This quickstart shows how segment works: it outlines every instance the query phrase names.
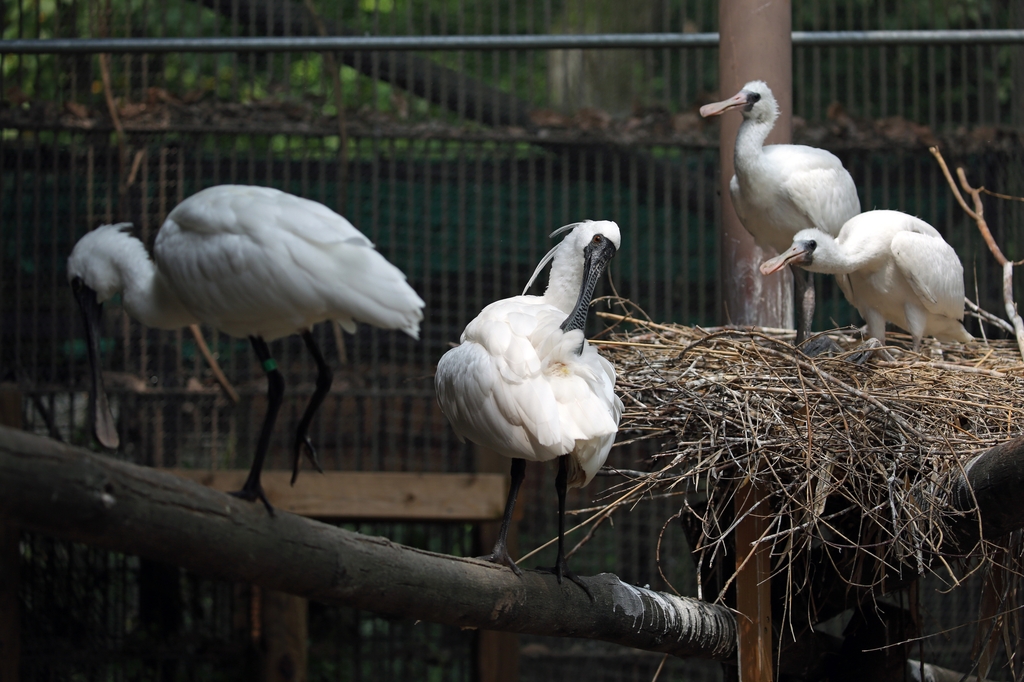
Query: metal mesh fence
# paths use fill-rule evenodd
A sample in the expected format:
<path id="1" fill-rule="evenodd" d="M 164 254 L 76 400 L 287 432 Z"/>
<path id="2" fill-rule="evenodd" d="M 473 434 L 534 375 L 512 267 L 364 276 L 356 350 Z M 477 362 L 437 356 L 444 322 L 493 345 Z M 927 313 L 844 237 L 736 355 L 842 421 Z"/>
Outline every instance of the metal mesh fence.
<path id="1" fill-rule="evenodd" d="M 435 362 L 485 303 L 520 292 L 557 227 L 584 217 L 614 219 L 624 228 L 624 247 L 611 266 L 615 292 L 638 303 L 654 320 L 719 325 L 717 133 L 694 113 L 717 89 L 717 50 L 709 46 L 683 49 L 448 51 L 118 54 L 107 59 L 81 54 L 0 55 L 0 165 L 0 373 L 26 391 L 25 421 L 35 431 L 86 445 L 86 348 L 65 280 L 64 261 L 76 239 L 97 224 L 130 220 L 148 245 L 173 205 L 203 187 L 232 182 L 272 186 L 322 202 L 347 216 L 403 272 L 427 303 L 421 341 L 363 326 L 351 337 L 326 324 L 314 331 L 335 371 L 335 384 L 310 432 L 326 469 L 453 472 L 473 470 L 473 450 L 457 442 L 432 398 Z M 990 310 L 1000 310 L 997 270 L 975 230 L 958 209 L 922 140 L 935 136 L 972 143 L 943 150 L 978 185 L 1024 195 L 1018 139 L 1004 131 L 1019 124 L 1024 61 L 1019 44 L 794 47 L 795 136 L 838 153 L 856 180 L 864 208 L 894 208 L 917 214 L 943 231 L 965 263 L 968 292 Z M 376 35 L 512 35 L 620 32 L 713 32 L 718 6 L 707 0 L 641 0 L 626 17 L 613 2 L 498 0 L 490 2 L 227 0 L 27 3 L 5 0 L 0 23 L 2 38 L 94 37 Z M 164 659 L 139 650 L 149 612 L 141 597 L 153 571 L 137 559 L 25 536 L 26 587 L 26 679 L 179 679 L 235 679 L 230 662 L 247 656 L 248 591 L 176 573 L 169 578 L 181 603 Z M 124 315 L 117 300 L 107 307 L 103 348 L 111 397 L 124 444 L 117 456 L 155 466 L 248 467 L 265 401 L 265 384 L 247 342 L 204 329 L 205 337 L 243 399 L 237 406 L 224 400 L 188 334 L 145 329 Z M 311 679 L 471 679 L 474 635 L 314 605 L 311 609 Z M 1016 4 L 953 2 L 801 2 L 792 3 L 795 31 L 939 28 L 1003 28 L 1017 25 Z M 653 549 L 680 502 L 666 498 L 648 501 L 600 529 L 572 560 L 578 573 L 613 571 L 629 582 L 665 589 Z M 651 679 L 662 658 L 598 644 L 523 637 L 523 679 L 548 679 L 569 670 L 598 679 Z M 313 385 L 314 367 L 298 338 L 272 345 L 288 387 L 267 467 L 286 468 L 289 440 Z M 533 465 L 522 495 L 521 547 L 528 550 L 554 536 L 553 470 Z M 467 526 L 373 524 L 359 529 L 457 554 L 479 551 Z M 670 523 L 661 541 L 662 573 L 683 595 L 696 593 L 684 539 Z M 1021 252 L 1020 203 L 993 201 L 985 217 L 1010 257 Z M 816 328 L 856 323 L 857 318 L 832 282 L 820 282 Z M 717 680 L 717 665 L 672 661 L 662 674 Z M 611 465 L 641 469 L 647 450 L 633 447 L 613 449 Z M 614 479 L 600 479 L 569 505 L 594 505 Z M 331 59 L 338 61 L 339 92 L 330 71 Z M 546 549 L 535 562 L 550 565 L 554 553 Z"/>

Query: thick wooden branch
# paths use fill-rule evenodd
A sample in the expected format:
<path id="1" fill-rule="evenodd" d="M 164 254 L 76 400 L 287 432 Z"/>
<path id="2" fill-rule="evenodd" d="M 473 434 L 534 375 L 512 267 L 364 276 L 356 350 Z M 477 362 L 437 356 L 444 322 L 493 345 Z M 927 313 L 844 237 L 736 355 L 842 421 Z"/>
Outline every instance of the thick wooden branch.
<path id="1" fill-rule="evenodd" d="M 596 598 L 595 604 L 570 580 L 559 586 L 552 575 L 526 571 L 521 579 L 506 568 L 473 559 L 446 556 L 399 545 L 384 538 L 365 536 L 281 511 L 271 518 L 260 504 L 251 504 L 173 475 L 115 460 L 30 434 L 0 427 L 0 519 L 30 530 L 178 565 L 203 574 L 384 614 L 458 626 L 543 635 L 589 638 L 686 657 L 727 659 L 735 656 L 736 626 L 732 613 L 724 607 L 627 585 L 609 573 L 587 578 Z"/>
<path id="2" fill-rule="evenodd" d="M 1021 502 L 1021 491 L 1024 487 L 1024 435 L 1000 444 L 974 457 L 964 468 L 964 475 L 958 478 L 953 488 L 951 503 L 955 509 L 966 511 L 974 509 L 976 500 L 979 514 L 969 514 L 953 525 L 952 530 L 956 549 L 967 552 L 982 536 L 988 540 L 995 540 L 1024 526 L 1024 506 Z"/>

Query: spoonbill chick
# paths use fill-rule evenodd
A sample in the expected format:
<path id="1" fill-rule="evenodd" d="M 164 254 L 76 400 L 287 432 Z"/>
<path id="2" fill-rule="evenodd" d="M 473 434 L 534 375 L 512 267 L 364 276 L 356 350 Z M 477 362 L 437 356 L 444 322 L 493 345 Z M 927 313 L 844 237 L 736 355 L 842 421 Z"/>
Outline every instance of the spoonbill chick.
<path id="1" fill-rule="evenodd" d="M 778 117 L 779 107 L 768 85 L 756 79 L 745 84 L 739 93 L 726 100 L 700 107 L 702 117 L 717 116 L 734 109 L 740 109 L 743 119 L 737 134 L 734 152 L 735 173 L 730 182 L 730 192 L 734 208 L 741 222 L 762 249 L 771 249 L 777 254 L 786 250 L 799 230 L 817 228 L 835 237 L 845 222 L 860 212 L 860 203 L 853 179 L 836 156 L 825 150 L 802 145 L 782 144 L 764 146 L 764 141 L 773 128 Z M 793 268 L 797 343 L 804 340 L 811 327 L 815 303 L 813 276 L 810 272 L 800 273 Z"/>
<path id="2" fill-rule="evenodd" d="M 893 210 L 875 210 L 863 213 L 846 222 L 835 238 L 818 229 L 806 229 L 796 234 L 789 249 L 761 264 L 761 272 L 768 275 L 787 265 L 800 267 L 810 271 L 835 275 L 846 298 L 860 313 L 867 323 L 868 336 L 884 343 L 885 322 L 889 321 L 912 334 L 914 351 L 919 350 L 923 336 L 932 336 L 945 342 L 967 342 L 974 339 L 961 324 L 964 314 L 964 293 L 963 266 L 955 251 L 930 224 L 911 215 Z"/>
<path id="3" fill-rule="evenodd" d="M 518 576 L 522 574 L 507 551 L 507 535 L 518 492 L 525 474 L 525 462 L 559 459 L 556 486 L 559 508 L 558 559 L 552 570 L 560 583 L 564 575 L 593 596 L 586 584 L 568 568 L 564 551 L 565 498 L 567 487 L 582 487 L 589 483 L 606 459 L 615 438 L 623 405 L 614 392 L 615 376 L 614 367 L 587 342 L 583 329 L 596 284 L 620 245 L 620 230 L 615 222 L 590 220 L 562 227 L 550 235 L 569 234 L 541 260 L 522 295 L 493 302 L 465 327 L 459 346 L 448 351 L 439 362 L 434 380 L 438 401 L 458 437 L 511 458 L 511 484 L 497 541 L 487 560 L 509 566 Z M 540 296 L 524 294 L 548 262 L 552 263 L 547 290 Z"/>
<path id="4" fill-rule="evenodd" d="M 272 513 L 259 479 L 284 390 L 284 382 L 266 342 L 299 333 L 318 367 L 316 388 L 298 426 L 293 449 L 293 484 L 298 471 L 300 450 L 320 469 L 307 428 L 329 390 L 333 376 L 310 331 L 314 323 L 336 319 L 345 331 L 355 332 L 357 320 L 386 329 L 398 329 L 417 339 L 424 303 L 407 282 L 404 274 L 377 252 L 373 244 L 347 220 L 322 204 L 266 187 L 223 185 L 202 190 L 180 203 L 170 213 L 156 236 L 152 260 L 141 241 L 129 233 L 130 223 L 101 226 L 79 239 L 68 260 L 68 278 L 84 316 L 92 371 L 91 406 L 95 436 L 102 445 L 115 449 L 120 441 L 103 391 L 98 342 L 103 303 L 120 292 L 126 312 L 145 326 L 173 329 L 201 322 L 234 337 L 249 338 L 268 380 L 268 406 L 247 481 L 236 495 L 250 501 L 260 499 Z"/>

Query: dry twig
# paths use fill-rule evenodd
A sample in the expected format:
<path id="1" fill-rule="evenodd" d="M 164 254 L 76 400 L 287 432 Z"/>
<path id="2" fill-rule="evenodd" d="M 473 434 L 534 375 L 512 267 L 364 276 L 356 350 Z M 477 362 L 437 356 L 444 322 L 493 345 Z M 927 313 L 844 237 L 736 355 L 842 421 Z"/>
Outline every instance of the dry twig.
<path id="1" fill-rule="evenodd" d="M 774 525 L 760 542 L 771 547 L 775 572 L 789 576 L 791 593 L 810 588 L 812 548 L 858 555 L 857 569 L 844 575 L 851 585 L 881 585 L 887 567 L 911 564 L 927 572 L 933 563 L 957 582 L 954 566 L 941 555 L 950 517 L 946 500 L 951 482 L 962 473 L 962 460 L 1015 434 L 1024 414 L 1024 368 L 1011 341 L 992 341 L 987 344 L 935 345 L 926 348 L 929 357 L 904 352 L 896 361 L 860 366 L 838 357 L 809 359 L 779 336 L 760 329 L 722 329 L 715 331 L 647 322 L 636 317 L 602 313 L 602 317 L 635 327 L 595 341 L 617 369 L 617 390 L 626 405 L 620 428 L 624 435 L 656 433 L 664 444 L 656 460 L 664 463 L 645 478 L 632 477 L 620 487 L 635 494 L 640 483 L 647 494 L 659 488 L 702 489 L 707 506 L 682 505 L 681 513 L 698 519 L 704 533 L 695 551 L 704 564 L 722 552 L 732 520 L 729 512 L 736 485 L 752 476 L 768 490 Z M 829 334 L 845 352 L 857 342 L 841 333 Z"/>
<path id="2" fill-rule="evenodd" d="M 938 148 L 933 146 L 928 149 L 937 160 L 950 187 L 960 206 L 976 223 L 980 233 L 1003 272 L 1003 283 L 1004 307 L 1013 327 L 1021 357 L 1024 358 L 1024 324 L 1013 298 L 1013 281 L 1012 276 L 1015 263 L 1007 259 L 995 241 L 984 217 L 984 210 L 981 198 L 984 188 L 975 189 L 969 185 L 962 167 L 957 167 L 957 175 L 965 192 L 972 196 L 973 208 L 969 207 L 954 182 L 947 165 Z"/>

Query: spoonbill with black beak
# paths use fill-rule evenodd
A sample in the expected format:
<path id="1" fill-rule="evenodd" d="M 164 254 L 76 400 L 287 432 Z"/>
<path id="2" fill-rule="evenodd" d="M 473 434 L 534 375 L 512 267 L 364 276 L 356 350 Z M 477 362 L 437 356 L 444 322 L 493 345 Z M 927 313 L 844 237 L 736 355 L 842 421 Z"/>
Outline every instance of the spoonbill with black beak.
<path id="1" fill-rule="evenodd" d="M 329 390 L 333 377 L 310 331 L 314 323 L 334 319 L 351 334 L 359 321 L 386 329 L 398 329 L 417 339 L 424 303 L 406 281 L 405 275 L 376 251 L 374 245 L 345 218 L 321 204 L 267 187 L 223 185 L 205 189 L 184 200 L 172 210 L 156 236 L 152 260 L 141 241 L 127 232 L 131 224 L 105 225 L 81 237 L 68 259 L 68 278 L 84 315 L 92 371 L 92 418 L 98 442 L 116 449 L 119 438 L 103 391 L 98 347 L 102 304 L 120 292 L 126 313 L 146 326 L 169 330 L 201 322 L 234 337 L 249 338 L 268 380 L 268 406 L 247 481 L 236 495 L 250 501 L 260 499 L 272 513 L 260 482 L 260 475 L 284 389 L 284 380 L 266 343 L 298 332 L 319 368 L 316 387 L 299 424 L 294 442 L 292 482 L 297 474 L 301 449 L 320 468 L 307 428 Z"/>
<path id="2" fill-rule="evenodd" d="M 623 405 L 614 392 L 615 376 L 613 366 L 586 341 L 583 330 L 595 286 L 620 244 L 620 230 L 614 221 L 586 221 L 562 227 L 550 236 L 570 233 L 541 260 L 522 295 L 493 302 L 465 327 L 460 345 L 447 352 L 439 362 L 434 380 L 438 401 L 457 435 L 512 459 L 511 484 L 497 541 L 487 560 L 507 565 L 518 575 L 522 574 L 507 551 L 507 535 L 518 492 L 525 475 L 525 462 L 559 459 L 556 486 L 559 508 L 558 556 L 553 571 L 560 582 L 564 575 L 593 596 L 586 584 L 568 568 L 563 547 L 566 487 L 582 487 L 589 483 L 606 459 L 615 438 Z M 524 294 L 548 262 L 552 262 L 547 290 L 540 296 Z"/>

